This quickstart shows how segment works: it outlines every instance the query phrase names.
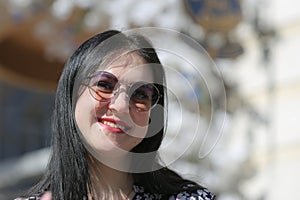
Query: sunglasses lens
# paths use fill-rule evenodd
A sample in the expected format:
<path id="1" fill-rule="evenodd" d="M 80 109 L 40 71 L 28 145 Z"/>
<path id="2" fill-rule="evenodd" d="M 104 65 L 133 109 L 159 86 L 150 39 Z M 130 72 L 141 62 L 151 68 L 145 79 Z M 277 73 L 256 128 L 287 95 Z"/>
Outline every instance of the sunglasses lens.
<path id="1" fill-rule="evenodd" d="M 113 96 L 113 92 L 115 88 L 117 83 L 118 83 L 118 79 L 113 75 L 107 72 L 101 71 L 92 77 L 89 84 L 92 91 L 91 91 L 94 98 L 101 101 L 111 98 Z"/>
<path id="2" fill-rule="evenodd" d="M 139 111 L 143 112 L 144 111 L 148 111 L 157 103 L 160 96 L 158 88 L 154 84 L 150 83 L 142 82 L 137 82 L 130 86 L 127 94 L 130 99 L 130 105 Z M 90 77 L 89 88 L 91 94 L 95 99 L 99 101 L 104 102 L 110 101 L 111 98 L 115 95 L 115 91 L 118 83 L 118 79 L 112 73 L 101 71 Z"/>
<path id="3" fill-rule="evenodd" d="M 138 111 L 147 111 L 151 109 L 157 102 L 159 96 L 158 94 L 158 90 L 154 84 L 146 83 L 136 83 L 131 87 L 131 91 L 129 93 L 130 99 L 130 103 L 136 107 Z"/>

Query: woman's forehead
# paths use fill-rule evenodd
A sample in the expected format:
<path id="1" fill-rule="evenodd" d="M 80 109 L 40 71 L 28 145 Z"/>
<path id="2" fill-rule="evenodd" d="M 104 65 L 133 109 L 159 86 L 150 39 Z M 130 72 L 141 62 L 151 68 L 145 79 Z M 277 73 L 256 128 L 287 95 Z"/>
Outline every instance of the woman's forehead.
<path id="1" fill-rule="evenodd" d="M 146 63 L 145 59 L 140 56 L 136 53 L 132 52 L 127 54 L 122 55 L 117 58 L 110 64 L 103 68 L 98 70 L 104 70 L 109 72 L 115 75 L 118 79 L 122 80 L 137 81 L 142 81 L 153 82 L 153 78 L 152 74 L 151 65 L 147 63 Z"/>
<path id="2" fill-rule="evenodd" d="M 107 71 L 111 73 L 115 76 L 120 80 L 124 82 L 134 82 L 138 81 L 153 82 L 154 79 L 153 78 L 152 72 L 149 65 L 140 65 L 136 66 L 128 66 L 130 67 L 125 66 L 121 66 L 113 67 L 105 69 L 105 71 Z"/>
<path id="3" fill-rule="evenodd" d="M 146 64 L 146 63 L 145 59 L 136 53 L 134 52 L 130 52 L 128 53 L 122 54 L 114 57 L 111 61 L 111 62 L 106 64 L 107 68 L 122 67 L 135 67 L 139 65 Z"/>

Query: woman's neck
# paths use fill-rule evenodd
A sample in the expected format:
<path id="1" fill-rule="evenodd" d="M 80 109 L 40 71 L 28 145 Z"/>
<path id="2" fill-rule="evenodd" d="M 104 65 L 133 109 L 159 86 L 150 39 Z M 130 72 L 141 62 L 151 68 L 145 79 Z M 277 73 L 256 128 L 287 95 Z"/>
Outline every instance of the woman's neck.
<path id="1" fill-rule="evenodd" d="M 90 163 L 89 161 L 91 180 L 93 189 L 97 194 L 98 195 L 104 192 L 110 191 L 115 192 L 120 192 L 128 196 L 129 193 L 131 193 L 133 184 L 133 178 L 131 174 L 127 172 L 120 171 L 113 168 L 104 164 L 92 157 L 90 157 Z"/>

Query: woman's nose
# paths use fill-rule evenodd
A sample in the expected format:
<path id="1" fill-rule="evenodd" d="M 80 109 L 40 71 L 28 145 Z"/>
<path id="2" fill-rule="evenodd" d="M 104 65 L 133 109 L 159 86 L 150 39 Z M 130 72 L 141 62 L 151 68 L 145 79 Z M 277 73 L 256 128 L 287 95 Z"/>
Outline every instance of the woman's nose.
<path id="1" fill-rule="evenodd" d="M 122 90 L 117 91 L 114 97 L 112 97 L 112 98 L 108 105 L 108 108 L 115 111 L 119 113 L 128 113 L 129 111 L 129 102 L 126 91 L 121 89 Z"/>

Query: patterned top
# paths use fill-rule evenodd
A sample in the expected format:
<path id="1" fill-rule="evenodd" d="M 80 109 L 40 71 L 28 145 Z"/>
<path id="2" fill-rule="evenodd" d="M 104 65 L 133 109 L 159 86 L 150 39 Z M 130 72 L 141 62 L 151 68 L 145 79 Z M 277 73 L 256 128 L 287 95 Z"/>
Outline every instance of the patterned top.
<path id="1" fill-rule="evenodd" d="M 193 191 L 183 191 L 177 194 L 169 196 L 165 196 L 161 194 L 154 194 L 146 192 L 145 193 L 144 187 L 136 185 L 133 186 L 133 187 L 135 194 L 132 200 L 213 200 L 215 197 L 215 195 L 211 192 L 206 189 L 200 189 Z"/>
<path id="2" fill-rule="evenodd" d="M 167 196 L 160 194 L 155 194 L 146 192 L 143 186 L 139 186 L 135 184 L 134 186 L 133 184 L 133 189 L 135 193 L 134 198 L 133 196 L 132 200 L 213 200 L 216 196 L 211 192 L 206 189 L 200 189 L 193 191 L 183 191 L 177 194 L 169 196 Z M 14 200 L 40 200 L 40 194 L 39 196 L 35 196 L 27 198 L 18 198 Z M 190 187 L 189 185 L 185 188 Z"/>

